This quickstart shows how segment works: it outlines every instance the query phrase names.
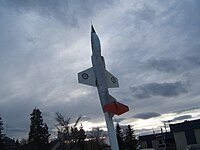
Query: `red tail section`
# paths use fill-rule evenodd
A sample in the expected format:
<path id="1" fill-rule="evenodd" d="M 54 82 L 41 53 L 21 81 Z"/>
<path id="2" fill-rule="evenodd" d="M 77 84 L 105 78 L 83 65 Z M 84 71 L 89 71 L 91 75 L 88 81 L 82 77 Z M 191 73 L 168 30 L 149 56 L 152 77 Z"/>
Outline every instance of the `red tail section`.
<path id="1" fill-rule="evenodd" d="M 129 111 L 129 107 L 128 106 L 123 104 L 116 101 L 114 101 L 105 105 L 104 106 L 104 111 L 112 113 L 118 115 L 120 115 L 128 111 Z"/>

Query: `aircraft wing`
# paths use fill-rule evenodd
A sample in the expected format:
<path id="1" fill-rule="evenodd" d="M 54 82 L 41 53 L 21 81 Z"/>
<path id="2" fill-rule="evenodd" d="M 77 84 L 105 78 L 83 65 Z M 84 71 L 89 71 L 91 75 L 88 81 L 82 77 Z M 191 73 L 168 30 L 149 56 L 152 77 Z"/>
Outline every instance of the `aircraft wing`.
<path id="1" fill-rule="evenodd" d="M 118 79 L 108 71 L 106 69 L 106 77 L 108 88 L 112 88 L 119 87 Z"/>
<path id="2" fill-rule="evenodd" d="M 78 82 L 84 84 L 92 86 L 95 86 L 96 88 L 96 80 L 94 72 L 93 67 L 90 68 L 78 73 Z"/>

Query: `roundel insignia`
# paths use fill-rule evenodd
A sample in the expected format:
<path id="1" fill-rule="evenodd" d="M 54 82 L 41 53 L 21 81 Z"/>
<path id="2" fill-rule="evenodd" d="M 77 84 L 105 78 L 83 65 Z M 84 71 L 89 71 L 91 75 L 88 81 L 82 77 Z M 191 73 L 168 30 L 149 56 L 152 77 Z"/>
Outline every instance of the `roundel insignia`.
<path id="1" fill-rule="evenodd" d="M 111 81 L 114 83 L 116 83 L 116 81 L 115 77 L 111 77 Z"/>
<path id="2" fill-rule="evenodd" d="M 89 76 L 87 75 L 89 74 L 83 73 L 82 76 L 83 79 L 88 79 Z"/>

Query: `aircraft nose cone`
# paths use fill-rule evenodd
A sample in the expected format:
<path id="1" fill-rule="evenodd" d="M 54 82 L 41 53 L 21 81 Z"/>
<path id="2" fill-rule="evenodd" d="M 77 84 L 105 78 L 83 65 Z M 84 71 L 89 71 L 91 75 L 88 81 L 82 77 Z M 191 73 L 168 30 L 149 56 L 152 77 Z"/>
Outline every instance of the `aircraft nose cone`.
<path id="1" fill-rule="evenodd" d="M 96 33 L 94 28 L 92 24 L 91 26 L 91 31 L 92 33 Z"/>

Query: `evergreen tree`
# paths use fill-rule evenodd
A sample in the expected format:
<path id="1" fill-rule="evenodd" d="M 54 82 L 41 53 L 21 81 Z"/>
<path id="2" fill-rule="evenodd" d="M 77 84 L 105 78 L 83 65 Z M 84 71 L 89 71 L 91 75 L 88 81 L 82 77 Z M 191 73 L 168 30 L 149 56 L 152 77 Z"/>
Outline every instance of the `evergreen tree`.
<path id="1" fill-rule="evenodd" d="M 123 141 L 124 143 L 123 139 L 123 135 L 122 130 L 119 124 L 120 123 L 117 123 L 116 128 L 116 134 L 119 148 L 121 150 L 124 148 L 124 144 Z"/>
<path id="2" fill-rule="evenodd" d="M 18 138 L 15 142 L 15 143 L 18 149 L 20 146 L 20 144 Z"/>
<path id="3" fill-rule="evenodd" d="M 83 128 L 82 124 L 81 124 L 78 134 L 78 146 L 80 150 L 85 150 L 85 144 L 86 134 Z"/>
<path id="4" fill-rule="evenodd" d="M 46 145 L 47 144 L 49 143 L 49 137 L 50 135 L 48 131 L 48 127 L 46 123 L 44 124 L 43 133 L 43 139 Z"/>
<path id="5" fill-rule="evenodd" d="M 3 149 L 4 147 L 4 134 L 2 132 L 4 128 L 3 127 L 3 122 L 1 116 L 0 118 L 0 149 Z"/>
<path id="6" fill-rule="evenodd" d="M 42 115 L 41 114 L 40 110 L 35 108 L 31 114 L 30 113 L 31 117 L 30 119 L 31 121 L 29 136 L 28 142 L 30 146 L 31 144 L 32 149 L 37 150 L 45 150 L 49 149 L 49 144 L 48 139 L 50 135 L 48 131 L 48 129 L 47 125 L 43 123 Z"/>
<path id="7" fill-rule="evenodd" d="M 127 150 L 136 150 L 137 144 L 137 140 L 136 140 L 134 131 L 129 124 L 126 129 L 125 140 L 125 146 Z"/>

